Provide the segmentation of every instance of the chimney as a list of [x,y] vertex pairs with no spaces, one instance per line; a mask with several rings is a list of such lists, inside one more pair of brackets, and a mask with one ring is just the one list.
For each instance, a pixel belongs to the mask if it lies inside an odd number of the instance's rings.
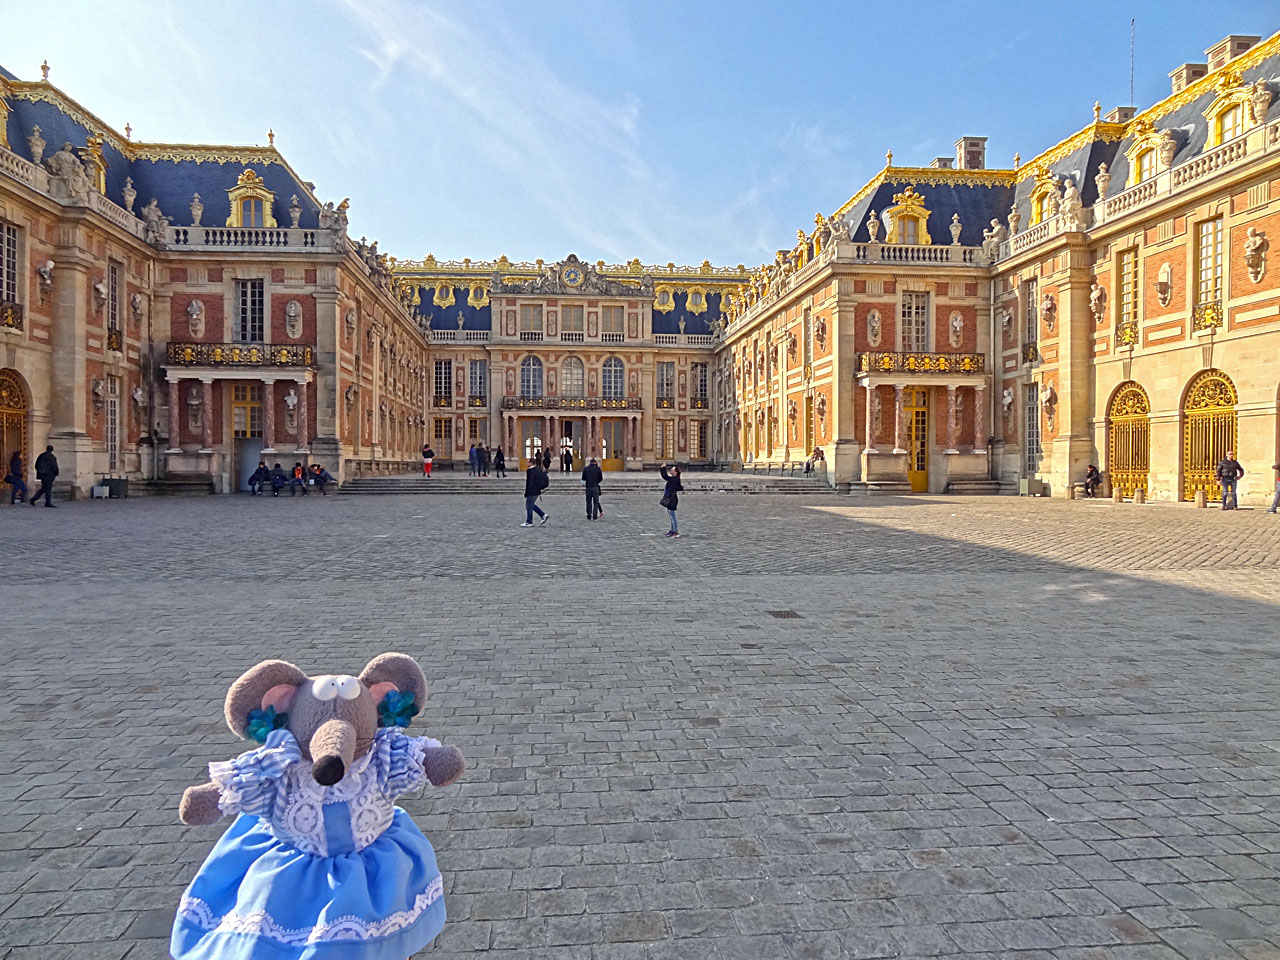
[[983,137],[963,137],[956,141],[956,168],[975,170],[985,168],[985,145],[987,138]]
[[1262,40],[1260,36],[1229,35],[1206,50],[1205,54],[1208,61],[1208,71],[1215,71],[1236,57],[1245,52]]
[[1117,123],[1126,122],[1132,119],[1136,113],[1136,108],[1132,106],[1118,106],[1111,109],[1105,116],[1105,121],[1109,123]]
[[950,157],[936,157],[930,164],[930,168],[939,169],[953,169],[953,159]]
[[1207,74],[1209,67],[1203,63],[1185,63],[1169,73],[1172,83],[1172,93],[1177,93]]

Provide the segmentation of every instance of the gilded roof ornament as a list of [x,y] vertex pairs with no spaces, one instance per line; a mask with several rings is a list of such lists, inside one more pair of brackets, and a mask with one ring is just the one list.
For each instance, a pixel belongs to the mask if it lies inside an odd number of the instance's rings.
[[49,81],[50,66],[46,58],[41,65],[42,80],[45,82]]
[[268,133],[268,146],[274,146],[274,133],[273,129],[269,128]]
[[124,131],[126,139],[131,139],[132,128],[128,121],[125,126]]
[[1093,106],[1093,119],[1094,123],[1098,123],[1101,118],[1101,108],[1100,101],[1095,100],[1095,104]]
[[886,150],[885,156],[886,166],[891,166],[892,164],[893,154],[891,149]]
[[263,178],[259,175],[251,168],[246,168],[239,177],[237,181],[237,186],[259,186],[264,184]]

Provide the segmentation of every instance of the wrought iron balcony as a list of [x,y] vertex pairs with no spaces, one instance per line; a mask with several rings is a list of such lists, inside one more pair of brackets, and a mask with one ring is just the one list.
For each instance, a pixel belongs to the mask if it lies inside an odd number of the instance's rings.
[[482,408],[488,405],[487,395],[473,395],[468,396],[468,407]]
[[1034,341],[1023,344],[1021,355],[1022,363],[1035,363],[1039,358],[1039,354],[1037,345]]
[[1116,336],[1117,342],[1121,345],[1131,346],[1137,344],[1139,337],[1139,330],[1137,320],[1123,320],[1117,326],[1117,332]]
[[659,396],[656,400],[656,407],[659,409],[674,409],[675,405],[675,398],[672,396]]
[[237,343],[194,343],[172,342],[167,345],[167,362],[179,366],[260,367],[315,367],[314,348],[308,345],[257,344]]
[[858,356],[858,373],[956,374],[972,374],[985,372],[985,359],[982,354],[948,353],[863,352]]
[[709,400],[705,397],[695,397],[690,400],[690,409],[709,409]]
[[531,397],[504,397],[501,402],[502,409],[574,410],[642,410],[642,402],[640,398],[559,397],[533,396]]
[[23,307],[20,303],[0,301],[0,329],[22,330],[24,318]]
[[453,404],[452,396],[446,395],[445,396],[437,395],[433,397],[432,404],[433,408],[451,408]]
[[1193,329],[1198,330],[1214,329],[1223,326],[1223,315],[1222,304],[1220,300],[1198,304],[1194,307],[1192,315]]
[[112,327],[107,329],[106,338],[107,349],[116,352],[123,352],[124,346],[124,342],[123,331],[117,327]]

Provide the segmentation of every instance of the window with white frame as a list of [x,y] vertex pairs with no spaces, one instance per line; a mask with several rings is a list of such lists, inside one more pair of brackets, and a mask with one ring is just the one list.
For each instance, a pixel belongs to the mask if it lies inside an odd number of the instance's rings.
[[623,307],[606,305],[601,308],[601,329],[602,333],[616,334],[620,335],[624,332],[623,321]]
[[583,323],[584,308],[580,305],[570,305],[561,306],[561,327],[562,333],[582,333],[584,328]]
[[1025,387],[1025,467],[1027,476],[1034,476],[1039,470],[1042,454],[1040,424],[1040,409],[1038,384],[1030,384]]
[[469,363],[469,397],[486,397],[488,390],[487,361],[483,359],[471,359]]
[[119,328],[120,307],[121,267],[119,263],[112,261],[108,263],[107,276],[108,297],[106,306],[107,314],[107,328],[113,330]]
[[1221,217],[1199,222],[1197,240],[1197,276],[1196,305],[1212,303],[1222,299],[1223,261],[1223,222]]
[[453,376],[452,361],[447,359],[434,361],[434,391],[433,396],[438,399],[447,399],[453,396]]
[[624,367],[622,361],[616,357],[611,357],[604,362],[602,370],[602,397],[609,399],[621,399],[624,395]]
[[924,292],[903,292],[901,302],[901,339],[903,352],[927,352],[929,348],[929,294]]
[[691,395],[693,399],[705,401],[708,397],[708,364],[704,362],[691,364]]
[[675,455],[675,421],[671,419],[657,419],[655,423],[655,453],[661,460],[673,460]]
[[107,377],[105,405],[106,409],[106,441],[108,460],[108,471],[113,472],[121,469],[120,416],[120,378],[113,376]]
[[520,393],[523,398],[535,398],[543,396],[543,365],[539,358],[532,356],[528,356],[523,359],[521,364]]
[[543,329],[543,316],[541,304],[522,304],[520,311],[520,333],[541,333]]
[[577,398],[584,396],[584,365],[581,358],[571,356],[565,358],[562,364],[560,383],[560,392],[561,396]]
[[670,400],[675,398],[675,363],[671,361],[661,361],[656,364],[657,372],[657,397],[661,400]]
[[1121,251],[1119,256],[1118,271],[1120,285],[1117,322],[1121,326],[1136,326],[1139,318],[1139,293],[1137,248]]
[[237,301],[238,319],[236,334],[238,342],[261,343],[264,338],[264,280],[237,280],[235,284]]
[[1038,289],[1036,280],[1028,280],[1023,283],[1023,298],[1025,322],[1024,327],[1024,343],[1036,343],[1038,339],[1038,305],[1037,301]]
[[17,228],[13,225],[0,220],[0,302],[18,303],[18,259]]

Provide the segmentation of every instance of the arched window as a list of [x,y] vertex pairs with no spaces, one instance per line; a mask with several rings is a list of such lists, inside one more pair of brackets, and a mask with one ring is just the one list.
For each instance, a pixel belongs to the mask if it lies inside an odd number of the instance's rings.
[[584,393],[584,365],[580,358],[570,356],[564,360],[562,366],[560,389],[561,396],[570,397],[582,397]]
[[543,393],[543,364],[536,356],[526,356],[521,364],[521,396],[528,398],[541,397]]
[[1223,111],[1218,118],[1218,142],[1222,143],[1243,134],[1243,109],[1240,104],[1236,104]]
[[624,395],[624,369],[622,361],[616,357],[611,357],[605,361],[602,371],[602,394],[605,399],[621,399]]

